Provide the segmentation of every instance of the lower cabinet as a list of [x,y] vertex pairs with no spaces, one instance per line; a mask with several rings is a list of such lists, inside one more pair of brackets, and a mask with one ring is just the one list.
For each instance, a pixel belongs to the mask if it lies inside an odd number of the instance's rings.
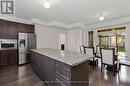
[[0,65],[1,67],[6,66],[13,65],[11,64],[16,64],[17,62],[17,50],[0,50]]
[[32,67],[33,69],[47,85],[48,86],[89,86],[89,71],[88,62],[85,62],[75,66],[71,66],[64,63],[50,58],[50,57],[37,53],[32,51],[31,53],[31,57]]
[[56,70],[55,76],[56,86],[71,86],[71,81],[70,83],[71,79],[71,67],[70,66],[57,61],[55,65],[56,65],[55,72]]
[[55,65],[54,60],[50,59],[43,55],[35,53],[32,53],[31,56],[32,67],[35,72],[39,75],[42,80],[46,80],[43,82],[47,84],[50,86],[54,86],[54,82],[52,82],[56,79],[54,79],[55,75],[54,76],[55,72],[55,67],[54,63]]

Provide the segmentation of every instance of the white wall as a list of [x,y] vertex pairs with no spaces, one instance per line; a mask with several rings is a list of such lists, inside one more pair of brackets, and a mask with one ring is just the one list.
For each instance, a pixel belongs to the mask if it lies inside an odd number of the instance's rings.
[[[50,27],[46,26],[36,25],[35,27],[35,31],[37,35],[37,48],[50,48],[59,49],[59,48],[58,42],[59,43],[58,39],[59,41],[58,36],[60,34],[66,34],[66,45],[67,51],[80,52],[80,50],[79,46],[83,44],[86,45],[88,44],[88,33],[89,29],[84,30],[80,28],[78,30],[78,28],[66,30],[65,29]],[[126,54],[130,59],[130,44],[129,46],[130,42],[130,38],[129,40],[130,34],[130,22],[129,24],[113,26],[98,28],[96,28],[96,30],[92,29],[95,31],[97,30],[98,29],[102,29],[115,27],[119,27],[126,26],[127,30],[126,31]],[[95,33],[94,34],[94,41],[94,45],[97,45],[98,44],[98,40],[97,37],[95,37],[96,36],[98,35]]]
[[67,33],[67,51],[78,52],[80,52],[80,46],[82,43],[82,30],[80,29],[71,29],[73,30],[68,30]]
[[82,44],[88,46],[88,31],[86,30],[82,30]]
[[129,39],[130,35],[130,23],[128,24],[127,25],[126,36],[126,40],[125,40],[126,42],[125,47],[126,45],[125,49],[126,47],[126,54],[128,57],[129,59],[130,57],[130,37]]
[[96,46],[99,45],[99,42],[97,30],[94,30],[93,37],[93,45],[96,53]]
[[35,32],[37,35],[37,48],[47,48],[60,49],[59,46],[60,48],[59,43],[60,43],[59,40],[59,36],[60,34],[64,34],[66,35],[65,39],[66,37],[66,43],[65,48],[66,46],[67,51],[78,52],[80,52],[80,45],[82,45],[82,30],[80,29],[73,29],[67,30],[59,28],[50,27],[41,25],[35,25]]
[[35,25],[35,32],[37,35],[37,48],[48,48],[59,49],[59,38],[58,40],[59,36],[58,38],[59,34],[66,34],[66,30],[61,28],[51,27],[40,25]]
[[98,34],[96,29],[92,30],[82,30],[82,34],[83,32],[82,37],[83,41],[82,39],[83,46],[84,45],[88,46],[88,40],[89,42],[88,37],[88,33],[89,31],[93,31],[93,45],[95,48],[95,52],[96,50],[96,44],[97,46],[99,42],[98,38]]
[[58,41],[59,41],[58,45],[59,49],[62,49],[61,45],[65,44],[63,45],[65,45],[64,47],[64,51],[66,51],[66,46],[67,46],[66,43],[66,34],[59,34]]

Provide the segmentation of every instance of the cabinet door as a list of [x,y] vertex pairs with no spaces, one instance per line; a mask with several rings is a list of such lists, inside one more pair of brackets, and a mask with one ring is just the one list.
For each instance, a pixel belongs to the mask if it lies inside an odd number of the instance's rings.
[[13,22],[2,20],[0,20],[0,39],[17,39],[17,36],[18,32],[29,33],[34,33],[34,26],[32,25],[25,24]]
[[8,52],[10,56],[9,58],[9,62],[10,66],[12,64],[17,64],[17,50],[11,50]]
[[9,64],[8,61],[9,63],[8,59],[9,61],[8,56],[9,56],[8,52],[10,51],[6,50],[2,50],[1,52],[0,50],[0,58],[1,56],[0,60],[1,66],[6,66]]
[[7,37],[7,22],[3,20],[0,20],[0,39],[6,39]]
[[0,19],[0,38],[2,38],[2,27],[1,24],[2,26],[2,21]]
[[27,25],[26,28],[28,33],[34,33],[34,25]]
[[16,24],[13,22],[8,22],[7,30],[8,34],[7,35],[9,39],[17,39],[17,35]]
[[26,32],[26,28],[24,24],[18,23],[16,24],[17,32],[17,33],[22,32]]
[[34,26],[33,25],[29,25],[25,24],[17,23],[16,28],[17,26],[17,32],[30,33],[34,33]]
[[8,66],[13,64],[17,64],[17,50],[1,50],[0,53],[0,62],[1,66]]

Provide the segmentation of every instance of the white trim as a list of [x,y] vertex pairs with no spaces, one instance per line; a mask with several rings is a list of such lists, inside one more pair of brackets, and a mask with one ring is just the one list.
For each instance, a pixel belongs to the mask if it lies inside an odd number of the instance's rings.
[[0,19],[11,21],[23,23],[30,24],[34,24],[35,25],[36,24],[50,26],[54,26],[61,27],[67,29],[72,29],[79,28],[86,29],[90,30],[91,28],[91,30],[101,28],[109,27],[112,26],[110,27],[116,26],[120,26],[125,25],[129,23],[130,23],[130,16],[122,18],[112,20],[100,22],[95,24],[90,25],[86,25],[81,22],[76,22],[71,24],[67,24],[57,21],[53,21],[49,22],[41,20],[36,18],[28,19],[19,18],[15,16],[10,16],[12,17],[8,16],[4,16],[0,15]]
[[31,19],[34,24],[37,24],[51,26],[55,26],[62,27],[67,29],[71,29],[79,27],[80,28],[84,28],[87,27],[83,24],[79,22],[80,23],[76,22],[78,23],[66,24],[56,21],[47,22],[36,18],[32,18],[34,19]]
[[125,25],[129,23],[130,23],[130,16],[126,17],[113,20],[106,21],[97,23],[96,24],[88,25],[87,28],[92,29],[96,29],[101,28],[108,27],[112,26],[110,27],[117,26]]

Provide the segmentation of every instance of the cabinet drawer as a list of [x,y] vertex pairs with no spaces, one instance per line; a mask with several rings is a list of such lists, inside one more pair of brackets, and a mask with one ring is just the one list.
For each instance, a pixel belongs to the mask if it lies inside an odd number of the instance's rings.
[[60,62],[56,62],[56,73],[55,77],[56,83],[57,85],[55,86],[70,86],[70,82],[68,81],[72,80],[70,78],[71,73],[70,75],[70,66]]
[[[57,76],[56,80],[56,84],[59,84],[58,85],[59,86],[70,86],[71,84],[68,80],[64,80],[63,77],[62,80],[58,78],[61,78],[60,76]],[[56,86],[57,86],[57,85],[56,85]]]
[[56,74],[58,74],[64,77],[68,80],[70,79],[70,72],[66,71],[61,68],[56,68]]
[[57,79],[54,81],[56,81],[55,86],[66,86],[64,84]]
[[63,70],[69,72],[70,72],[70,66],[63,63],[57,61],[56,64],[56,70]]
[[66,80],[70,80],[70,75],[68,74],[69,75],[64,75],[61,73],[57,71],[56,72],[56,79],[58,77],[60,79],[64,78],[62,79]]

